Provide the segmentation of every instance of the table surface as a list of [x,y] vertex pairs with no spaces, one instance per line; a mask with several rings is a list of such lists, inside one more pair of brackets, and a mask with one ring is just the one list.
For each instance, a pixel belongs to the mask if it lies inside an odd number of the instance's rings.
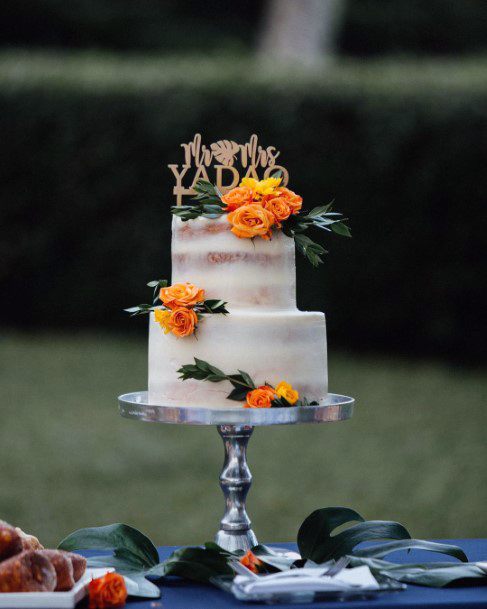
[[[487,607],[487,586],[477,586],[439,589],[408,585],[407,590],[382,594],[377,599],[348,602],[320,602],[307,605],[317,609],[356,609],[360,608],[375,609],[408,609],[439,608],[458,609]],[[126,609],[215,609],[237,607],[250,609],[259,603],[246,603],[238,601],[231,595],[211,586],[205,586],[173,578],[163,581],[161,588],[161,599],[129,599]],[[487,539],[466,539],[464,540],[444,540],[462,547],[471,562],[478,561],[487,561]],[[389,555],[392,560],[399,563],[410,562],[424,562],[432,560],[456,560],[426,551],[411,551],[410,555],[403,552]],[[165,559],[176,547],[160,547],[159,551],[161,560]],[[290,543],[281,543],[279,544],[268,544],[295,550],[297,545]],[[306,605],[297,605],[281,604],[277,607],[284,609],[292,607],[306,607]]]

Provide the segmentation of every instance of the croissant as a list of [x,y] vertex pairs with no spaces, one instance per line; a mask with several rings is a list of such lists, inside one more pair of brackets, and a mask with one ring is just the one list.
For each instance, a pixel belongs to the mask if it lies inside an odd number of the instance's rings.
[[84,574],[86,570],[87,562],[86,558],[78,554],[69,552],[64,552],[70,559],[72,563],[73,569],[73,573],[74,581],[77,582]]
[[0,592],[41,592],[52,591],[56,588],[57,580],[56,571],[48,558],[39,551],[24,551],[7,560],[0,563]]
[[23,530],[18,527],[15,527],[15,530],[19,535],[21,539],[22,547],[23,550],[39,550],[44,549],[44,546],[39,542],[38,538],[30,534],[26,534]]
[[0,561],[2,561],[21,552],[23,550],[21,537],[14,527],[5,522],[0,520]]
[[75,583],[73,571],[73,565],[69,556],[63,551],[51,549],[44,549],[37,552],[48,559],[56,571],[57,581],[55,591],[66,591],[71,590]]

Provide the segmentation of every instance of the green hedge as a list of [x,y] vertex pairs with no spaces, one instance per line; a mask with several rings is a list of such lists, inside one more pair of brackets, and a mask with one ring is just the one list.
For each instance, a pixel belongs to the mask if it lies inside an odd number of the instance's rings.
[[258,73],[251,67],[223,61],[219,64],[105,59],[95,64],[93,57],[0,57],[1,242],[0,247],[1,312],[4,323],[24,327],[114,327],[145,332],[145,322],[125,320],[119,309],[144,300],[146,279],[169,275],[171,176],[166,164],[181,161],[180,145],[200,130],[206,142],[225,137],[243,140],[256,131],[264,142],[278,146],[290,171],[292,184],[310,206],[335,198],[337,207],[350,217],[354,240],[330,239],[327,261],[317,272],[299,259],[299,303],[302,308],[326,310],[333,346],[443,354],[461,359],[485,356],[486,332],[480,321],[486,306],[482,257],[485,241],[487,179],[483,146],[487,135],[487,81],[485,63],[432,65],[373,64],[366,69],[347,63],[325,77],[291,77]]

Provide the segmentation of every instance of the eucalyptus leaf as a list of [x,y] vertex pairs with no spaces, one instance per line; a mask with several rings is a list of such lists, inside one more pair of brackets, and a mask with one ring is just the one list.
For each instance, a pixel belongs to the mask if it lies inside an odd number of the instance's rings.
[[337,234],[343,236],[350,237],[352,236],[349,227],[342,222],[336,222],[331,225],[331,230]]
[[118,523],[101,527],[84,528],[74,532],[61,541],[57,548],[72,551],[82,549],[113,549],[116,557],[126,561],[131,561],[135,564],[139,563],[146,567],[151,567],[159,563],[159,558],[157,550],[151,540],[135,528],[125,524]]
[[327,213],[332,209],[333,202],[323,206],[318,206],[314,208],[303,217],[303,219],[310,218],[318,217]]

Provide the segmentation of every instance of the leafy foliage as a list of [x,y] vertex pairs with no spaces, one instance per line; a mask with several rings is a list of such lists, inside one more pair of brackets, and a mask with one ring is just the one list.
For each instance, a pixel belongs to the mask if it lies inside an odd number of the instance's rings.
[[420,549],[449,555],[463,562],[468,562],[468,559],[464,552],[457,546],[442,543],[413,539],[406,539],[404,540],[394,541],[376,545],[355,551],[354,555],[358,557],[371,558],[381,558],[393,552],[404,550]]
[[[327,205],[315,207],[311,211],[291,215],[288,219],[282,222],[282,231],[289,237],[294,238],[298,251],[305,255],[311,263],[315,267],[323,262],[322,256],[328,252],[321,246],[304,233],[311,228],[317,228],[351,238],[350,228],[346,225],[342,214],[332,211],[332,203]],[[171,206],[172,213],[185,221],[200,217],[215,218],[225,213],[225,205],[221,200],[222,194],[216,186],[205,180],[198,180],[194,187],[197,194],[194,198],[198,203],[191,205]],[[276,178],[283,177],[280,170],[273,173],[271,177]]]
[[233,575],[233,570],[228,562],[229,557],[234,556],[216,544],[212,543],[208,543],[203,547],[186,547],[175,551],[171,555],[163,564],[164,575],[176,575],[194,581],[201,583],[209,583],[212,577],[224,575]]
[[66,550],[85,549],[114,549],[114,555],[119,559],[126,562],[128,566],[132,565],[149,568],[158,563],[159,559],[157,549],[148,537],[129,525],[119,523],[105,526],[79,529],[68,536],[60,542],[58,548]]
[[155,310],[156,307],[152,305],[146,304],[139,304],[139,305],[125,309],[123,310],[128,313],[129,313],[131,317],[147,314]]
[[301,212],[296,215],[291,215],[289,219],[283,223],[283,232],[290,237],[294,238],[298,251],[305,255],[311,263],[315,267],[323,262],[321,255],[328,253],[323,247],[315,242],[308,236],[304,234],[311,228],[315,228],[335,233],[342,236],[351,237],[351,233],[349,228],[345,223],[346,219],[339,212],[332,212],[332,203],[323,206],[319,206],[314,208],[308,213]]
[[[245,401],[248,392],[257,388],[256,384],[247,372],[238,369],[238,374],[232,374],[228,375],[206,361],[194,358],[196,364],[191,364],[183,365],[178,371],[181,380],[193,379],[198,380],[214,382],[220,382],[226,380],[232,384],[233,390],[228,394],[227,398],[235,401]],[[314,406],[319,404],[315,401],[310,402],[307,398],[303,397],[292,404],[283,397],[276,397],[271,401],[271,407],[279,408],[286,407],[293,407]],[[266,382],[265,385],[272,388],[273,386]]]
[[221,382],[226,380],[230,382],[234,388],[226,398],[236,401],[241,401],[245,400],[246,395],[250,390],[255,389],[255,384],[251,378],[246,372],[239,370],[237,374],[227,375],[219,369],[205,361],[194,357],[195,364],[184,365],[178,370],[179,378],[184,381],[190,379],[213,382]]
[[307,236],[303,234],[294,234],[294,240],[297,248],[302,254],[306,256],[313,266],[316,267],[323,262],[322,255],[326,254],[327,252],[322,246],[314,242]]
[[222,194],[216,186],[205,180],[199,179],[193,187],[197,194],[193,198],[197,203],[190,205],[172,206],[171,209],[172,214],[178,216],[184,221],[195,219],[199,217],[203,217],[213,219],[225,213],[225,205],[221,200]]
[[159,293],[161,288],[164,288],[168,286],[168,281],[164,279],[162,279],[157,280],[153,280],[147,283],[147,286],[150,287],[154,288],[153,295],[152,300],[153,298],[153,304],[155,304],[158,300]]
[[221,314],[225,315],[229,313],[229,312],[226,308],[227,303],[221,300],[213,299],[209,299],[204,301],[200,304],[198,303],[194,308],[194,310],[202,314]]
[[[346,555],[350,557],[351,566],[367,565],[375,575],[386,576],[398,581],[434,587],[441,587],[458,580],[487,578],[485,572],[473,563],[469,563],[466,554],[457,546],[421,540],[412,539],[403,525],[389,521],[367,521],[355,510],[344,507],[330,507],[316,510],[305,519],[298,532],[298,544],[301,560],[286,556],[264,545],[255,546],[252,551],[264,565],[264,571],[269,573],[303,567],[317,567]],[[213,542],[206,542],[203,547],[184,547],[174,551],[163,563],[159,562],[156,548],[147,537],[132,527],[122,524],[84,529],[75,532],[63,540],[58,547],[66,550],[89,549],[114,549],[114,555],[90,558],[90,566],[111,566],[124,575],[130,594],[155,597],[159,595],[159,589],[146,578],[157,579],[168,575],[177,576],[200,583],[212,583],[214,579],[222,576],[231,577],[234,573],[232,562],[241,558],[243,551],[230,552]],[[398,564],[381,559],[393,551],[420,549],[452,556],[463,563],[441,562]],[[217,383],[217,378],[225,376],[221,371],[201,360],[195,360],[195,366],[191,374]],[[394,541],[356,550],[358,543],[379,539],[394,539]],[[359,523],[333,535],[337,528],[355,521]],[[245,382],[249,382],[248,374],[240,373]]]
[[[167,287],[169,281],[165,280],[154,280],[147,283],[147,286],[154,288],[153,295],[153,301],[152,305],[146,304],[141,304],[123,310],[128,313],[129,313],[131,317],[149,313],[155,310],[156,306],[155,306],[159,299],[159,293],[161,288]],[[225,315],[229,313],[226,307],[227,303],[221,300],[213,299],[209,299],[196,304],[193,308],[200,318],[206,314],[221,314]]]
[[115,568],[124,577],[129,595],[153,598],[159,598],[160,594],[159,588],[146,579],[149,571],[159,563],[159,556],[156,548],[149,538],[136,529],[128,525],[119,523],[100,527],[86,528],[75,531],[60,542],[57,548],[69,551],[82,549],[113,550],[113,555],[97,556],[89,559],[89,565],[93,567],[106,566]]

